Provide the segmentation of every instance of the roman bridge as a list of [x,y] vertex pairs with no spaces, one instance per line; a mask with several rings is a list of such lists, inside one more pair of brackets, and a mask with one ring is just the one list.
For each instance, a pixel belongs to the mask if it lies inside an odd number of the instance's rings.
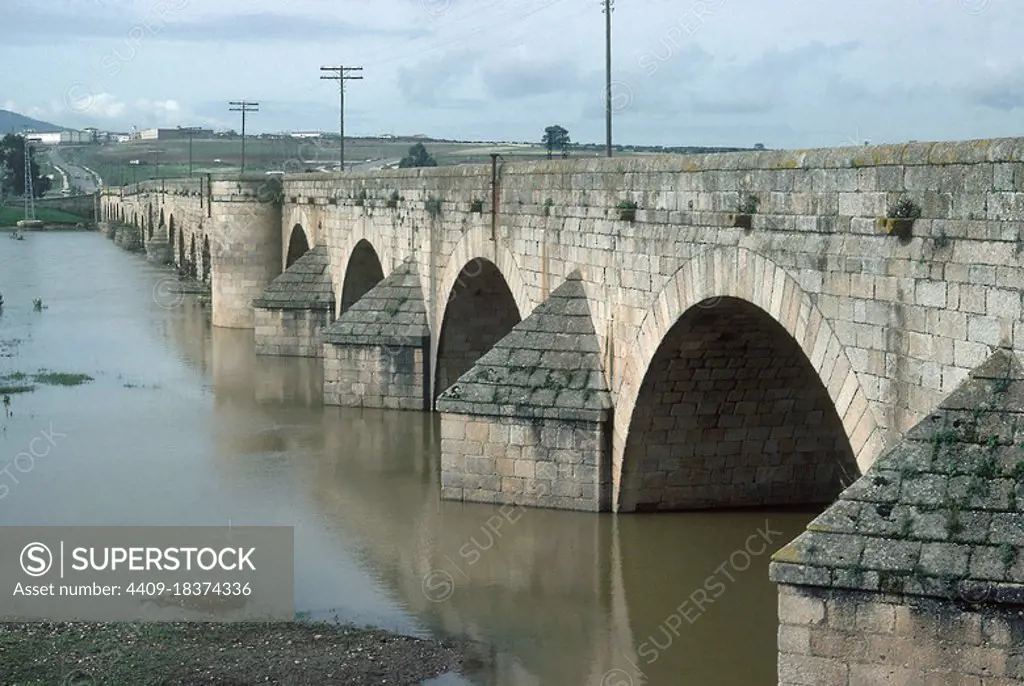
[[[638,511],[830,502],[999,348],[1024,349],[1021,308],[1024,225],[1024,138],[1000,140],[691,156],[584,159],[358,173],[166,180],[104,191],[103,218],[139,226],[149,253],[212,285],[214,326],[253,328],[259,354],[323,356],[325,403],[442,412],[442,497],[582,510]],[[888,207],[902,198],[915,202],[922,214],[914,222],[884,222]]]

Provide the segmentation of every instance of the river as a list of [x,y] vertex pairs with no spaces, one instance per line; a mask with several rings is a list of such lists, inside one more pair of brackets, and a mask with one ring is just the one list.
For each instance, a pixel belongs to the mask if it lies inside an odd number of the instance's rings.
[[22,242],[0,237],[0,291],[6,303],[0,318],[0,375],[44,369],[89,374],[96,380],[77,387],[46,386],[12,396],[12,418],[0,417],[0,470],[44,430],[58,433],[47,456],[7,469],[9,490],[0,500],[0,525],[285,525],[295,527],[295,609],[319,618],[377,626],[421,636],[467,636],[493,646],[493,667],[472,677],[474,683],[627,686],[643,684],[747,686],[776,683],[776,588],[767,579],[768,556],[802,531],[813,512],[744,511],[613,516],[464,504],[439,501],[439,435],[436,415],[322,406],[319,360],[255,357],[251,331],[212,328],[209,310],[193,299],[167,293],[167,272],[119,249],[97,233],[29,233]]

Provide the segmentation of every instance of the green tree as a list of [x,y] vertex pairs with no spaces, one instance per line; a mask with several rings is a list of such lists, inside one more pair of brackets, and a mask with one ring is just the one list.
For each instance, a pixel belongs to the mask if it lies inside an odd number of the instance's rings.
[[[24,185],[25,137],[8,133],[0,142],[0,169],[6,169],[6,173],[0,178],[0,184],[10,193],[17,196],[23,195],[25,191]],[[33,148],[30,160],[33,183],[33,196],[42,197],[51,188],[52,180],[41,175],[39,166],[35,160],[35,151]]]
[[428,167],[434,167],[438,166],[436,161],[427,151],[425,147],[422,143],[418,143],[410,147],[407,155],[400,160],[399,164],[399,168]]
[[568,149],[571,142],[568,130],[559,125],[553,125],[547,127],[541,142],[546,146],[548,159],[551,159],[554,151],[559,151],[564,159],[568,156]]

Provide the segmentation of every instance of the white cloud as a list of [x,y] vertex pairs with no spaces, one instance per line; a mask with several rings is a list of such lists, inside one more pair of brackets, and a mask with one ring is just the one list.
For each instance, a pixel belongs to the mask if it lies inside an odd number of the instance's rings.
[[[335,63],[364,67],[364,80],[350,84],[346,122],[352,133],[392,132],[489,139],[539,139],[545,125],[560,121],[578,142],[603,140],[604,18],[594,0],[376,0],[372,3],[260,0],[3,0],[6,21],[0,24],[0,62],[18,64],[26,42],[49,46],[33,62],[34,78],[20,84],[16,94],[0,75],[0,90],[20,105],[19,111],[60,125],[169,126],[215,122],[238,128],[226,101],[244,98],[261,102],[261,112],[248,123],[254,131],[335,129],[337,89],[319,80],[319,66]],[[832,145],[861,136],[874,142],[996,136],[1016,132],[1024,97],[1017,27],[1024,21],[1024,4],[1005,0],[851,0],[842,3],[787,0],[632,0],[620,3],[613,16],[613,78],[629,90],[629,104],[616,114],[615,139],[623,143],[748,145],[760,140],[770,147]],[[176,8],[157,29],[146,30],[135,46],[129,34],[160,1]],[[111,69],[109,56],[130,54]]]

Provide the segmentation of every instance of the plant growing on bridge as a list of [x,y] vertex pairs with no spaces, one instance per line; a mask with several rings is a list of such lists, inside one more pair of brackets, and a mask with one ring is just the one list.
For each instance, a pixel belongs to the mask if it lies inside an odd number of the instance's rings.
[[470,211],[473,213],[482,213],[483,209],[483,200],[477,199],[473,199],[471,202]]
[[908,198],[903,197],[895,201],[889,206],[884,220],[879,220],[879,224],[888,235],[895,235],[905,241],[910,239],[913,223],[916,219],[921,217],[922,212],[921,207]]
[[892,219],[916,219],[921,217],[922,212],[921,207],[908,198],[901,198],[890,205],[887,212],[887,218]]
[[554,204],[552,198],[548,197],[544,202],[543,207],[543,212],[544,216],[550,216],[551,208]]
[[635,215],[638,204],[632,200],[622,200],[616,206],[620,220],[633,222],[635,219]]
[[442,203],[441,199],[430,196],[426,201],[425,206],[428,213],[432,220],[438,219],[442,213]]
[[392,209],[397,208],[400,197],[397,191],[392,191],[392,192],[386,202],[386,207]]
[[752,215],[757,213],[759,203],[759,199],[754,194],[748,194],[740,197],[737,206],[737,211],[733,215],[733,226],[742,228],[749,231],[752,227]]
[[364,187],[360,192],[355,201],[355,205],[360,207],[364,206],[368,197],[368,192]]

